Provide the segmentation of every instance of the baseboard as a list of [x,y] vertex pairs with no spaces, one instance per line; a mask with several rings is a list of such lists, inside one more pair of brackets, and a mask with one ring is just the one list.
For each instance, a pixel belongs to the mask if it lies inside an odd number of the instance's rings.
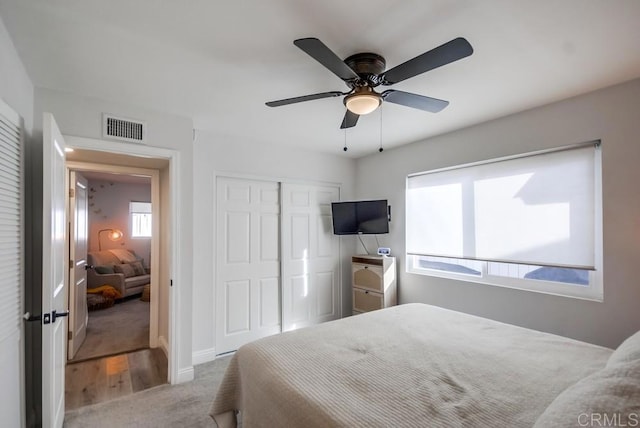
[[190,366],[190,367],[179,369],[177,378],[175,383],[181,383],[188,382],[194,380],[195,375],[193,366]]
[[207,349],[193,352],[192,357],[192,364],[195,365],[201,364],[215,360],[216,358],[215,348],[211,348]]

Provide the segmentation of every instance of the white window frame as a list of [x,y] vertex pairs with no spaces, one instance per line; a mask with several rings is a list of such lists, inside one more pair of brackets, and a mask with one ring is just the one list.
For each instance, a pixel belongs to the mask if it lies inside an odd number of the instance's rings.
[[[130,237],[133,239],[150,239],[152,236],[152,224],[153,220],[151,208],[151,203],[147,202],[131,201],[130,204],[129,223],[130,221]],[[135,226],[135,215],[148,215],[151,221],[149,225],[149,235],[137,234]],[[143,212],[134,210],[134,204],[148,204],[148,211]]]
[[[406,254],[406,272],[413,274],[418,274],[455,280],[489,285],[587,300],[603,302],[603,243],[602,220],[602,178],[601,145],[599,141],[586,143],[596,145],[594,169],[595,177],[595,189],[595,229],[594,234],[595,270],[588,271],[589,285],[584,285],[525,278],[516,278],[504,276],[492,275],[488,273],[489,261],[477,260],[476,267],[479,267],[480,275],[464,273],[450,272],[436,269],[432,269],[419,266],[420,256],[410,254]],[[460,258],[454,260],[473,260]],[[493,159],[486,162],[493,162]],[[526,156],[531,154],[522,154]]]

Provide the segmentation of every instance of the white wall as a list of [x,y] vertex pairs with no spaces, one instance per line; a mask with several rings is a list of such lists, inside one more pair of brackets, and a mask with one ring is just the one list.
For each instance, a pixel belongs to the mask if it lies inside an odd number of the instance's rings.
[[[178,191],[170,197],[176,198],[182,212],[179,225],[179,239],[169,237],[177,247],[182,263],[181,272],[170,272],[173,280],[173,291],[176,296],[175,304],[179,319],[175,336],[172,340],[178,340],[178,349],[175,363],[178,371],[178,380],[187,380],[193,376],[192,357],[192,286],[193,282],[192,267],[193,239],[192,235],[193,177],[191,173],[193,162],[192,119],[142,109],[116,102],[80,96],[42,88],[36,88],[35,95],[34,118],[41,118],[43,112],[52,112],[63,134],[98,139],[102,139],[102,112],[109,113],[124,117],[146,121],[147,125],[147,145],[178,151],[180,174]],[[169,278],[165,278],[161,269],[160,284],[168,283]],[[36,121],[36,128],[41,128],[41,119]],[[161,230],[161,242],[165,239]]]
[[99,180],[89,180],[89,213],[88,217],[89,235],[89,251],[99,251],[98,230],[113,228],[121,230],[124,235],[122,239],[117,241],[109,240],[106,232],[102,234],[102,250],[118,248],[132,249],[138,256],[143,258],[145,267],[149,267],[151,247],[151,238],[131,238],[131,225],[129,213],[129,205],[130,201],[145,202],[151,202],[151,184],[127,183]]
[[[625,338],[640,328],[640,269],[640,197],[637,190],[640,179],[640,79],[630,82],[457,131],[357,160],[357,193],[359,197],[385,197],[390,199],[394,215],[389,237],[391,248],[400,259],[399,288],[401,303],[424,302],[615,348]],[[405,273],[404,200],[405,179],[407,174],[431,169],[592,140],[602,139],[603,184],[604,276],[604,302],[600,303],[478,284]]]
[[[345,157],[338,150],[335,155],[319,154],[300,149],[294,149],[283,147],[268,147],[258,142],[248,142],[224,136],[220,136],[198,131],[194,147],[194,295],[193,307],[194,335],[193,341],[194,361],[201,362],[211,359],[214,354],[215,336],[215,247],[214,243],[215,217],[215,176],[229,174],[253,177],[308,181],[341,184],[341,195],[342,199],[354,197],[355,161]],[[352,237],[341,238],[341,252],[343,263],[343,288],[342,301],[343,313],[350,314],[351,296],[348,285],[350,270],[344,266],[356,247]]]
[[[0,341],[0,383],[3,387],[3,392],[0,396],[0,412],[4,425],[17,427],[23,424],[23,410],[25,390],[22,386],[25,380],[21,379],[24,374],[23,362],[25,358],[24,349],[25,339],[31,342],[31,328],[25,332],[23,320],[19,319],[15,322],[20,326],[21,332],[18,336],[12,335]],[[0,18],[0,98],[21,116],[23,120],[23,131],[25,139],[30,139],[33,123],[33,99],[34,87],[20,59],[4,24]],[[31,374],[32,369],[27,360],[26,367],[28,375],[26,381],[31,385],[33,381]],[[35,413],[29,409],[29,423],[34,423]],[[33,408],[33,394],[28,400],[28,407]],[[26,388],[31,394],[32,388]],[[23,310],[21,307],[17,314]],[[23,289],[23,300],[25,290]]]
[[29,136],[33,126],[33,111],[34,87],[21,61],[4,24],[0,18],[0,97],[10,106],[23,118],[25,130]]

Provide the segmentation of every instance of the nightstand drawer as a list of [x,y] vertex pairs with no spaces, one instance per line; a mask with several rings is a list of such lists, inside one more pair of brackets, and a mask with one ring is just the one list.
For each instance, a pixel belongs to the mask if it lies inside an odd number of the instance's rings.
[[383,282],[383,270],[382,266],[377,266],[352,263],[352,270],[353,286],[358,287],[365,288],[373,291],[382,292],[384,291]]
[[378,293],[362,289],[357,288],[353,288],[353,310],[359,312],[366,312],[375,310],[380,309],[384,307],[384,298],[383,294]]

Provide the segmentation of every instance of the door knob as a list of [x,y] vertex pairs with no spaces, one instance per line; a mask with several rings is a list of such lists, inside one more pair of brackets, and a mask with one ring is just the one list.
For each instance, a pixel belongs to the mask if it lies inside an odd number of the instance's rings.
[[40,315],[34,315],[29,312],[26,312],[23,316],[24,319],[29,322],[37,321],[41,321],[42,320],[42,316]]
[[58,312],[54,310],[52,313],[51,321],[53,324],[56,320],[56,318],[63,317],[65,317],[69,315],[69,311]]

